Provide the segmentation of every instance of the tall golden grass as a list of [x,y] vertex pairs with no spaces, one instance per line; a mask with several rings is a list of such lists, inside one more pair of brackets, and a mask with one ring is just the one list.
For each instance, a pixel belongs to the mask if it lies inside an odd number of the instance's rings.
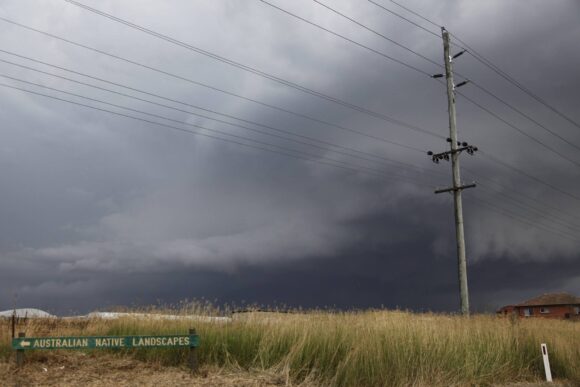
[[[339,386],[478,385],[542,380],[543,365],[540,353],[540,343],[547,342],[554,378],[580,384],[580,323],[542,319],[512,320],[495,316],[481,315],[464,318],[458,316],[431,314],[419,314],[397,311],[333,312],[313,311],[298,313],[247,313],[234,315],[232,321],[224,323],[146,318],[124,318],[116,320],[89,319],[85,320],[31,320],[17,329],[31,336],[169,334],[187,333],[189,328],[195,328],[202,339],[198,354],[200,364],[232,369],[263,370],[278,373],[294,383],[305,382]],[[187,351],[172,349],[149,349],[132,351],[116,350],[119,356],[133,356],[142,360],[170,365],[186,365]],[[9,325],[6,320],[1,328],[0,353],[6,359],[11,355]],[[174,311],[156,311],[161,313],[202,314],[208,311],[193,307]],[[32,359],[39,354],[26,354]]]

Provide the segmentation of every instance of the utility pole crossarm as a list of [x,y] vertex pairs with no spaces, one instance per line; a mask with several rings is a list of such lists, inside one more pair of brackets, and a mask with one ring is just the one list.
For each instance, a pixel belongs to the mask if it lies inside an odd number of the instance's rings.
[[448,192],[453,192],[462,190],[470,188],[475,188],[477,184],[473,183],[472,184],[468,184],[456,187],[442,189],[436,190],[433,192],[436,194]]
[[[427,152],[429,156],[432,156],[432,160],[436,163],[442,160],[449,161],[450,155],[464,151],[471,155],[479,149],[477,147],[470,145],[466,142],[460,143],[457,144],[462,146],[453,150],[442,152],[435,154],[431,151]],[[448,138],[448,143],[452,139]]]

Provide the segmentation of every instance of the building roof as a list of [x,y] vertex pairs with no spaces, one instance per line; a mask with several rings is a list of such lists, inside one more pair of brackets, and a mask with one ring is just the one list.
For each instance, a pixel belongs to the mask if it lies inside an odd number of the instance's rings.
[[562,292],[563,293],[550,293],[544,294],[539,296],[525,301],[516,305],[517,306],[533,306],[556,305],[561,305],[580,304],[580,297],[577,297],[571,294]]
[[12,317],[14,313],[17,318],[23,318],[27,317],[32,318],[36,318],[57,317],[52,315],[45,311],[33,308],[21,308],[19,309],[13,309],[0,312],[0,317]]

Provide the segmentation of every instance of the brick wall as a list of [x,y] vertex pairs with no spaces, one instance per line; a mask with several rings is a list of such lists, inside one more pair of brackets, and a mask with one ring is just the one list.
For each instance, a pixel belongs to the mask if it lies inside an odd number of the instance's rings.
[[515,314],[523,318],[533,317],[546,318],[572,319],[579,320],[580,316],[575,308],[580,308],[580,305],[568,305],[546,306],[531,306],[527,307],[521,306],[510,306],[512,305],[503,307],[499,310],[498,314],[503,315],[508,315]]

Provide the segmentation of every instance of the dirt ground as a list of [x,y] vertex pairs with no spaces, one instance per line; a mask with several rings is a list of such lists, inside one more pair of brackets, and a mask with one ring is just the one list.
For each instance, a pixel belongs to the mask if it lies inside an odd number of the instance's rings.
[[285,380],[279,376],[271,375],[265,373],[255,374],[247,372],[227,373],[218,369],[200,368],[198,375],[191,375],[186,368],[165,367],[125,358],[103,355],[93,356],[80,353],[73,353],[65,355],[54,355],[26,363],[20,370],[16,368],[14,362],[0,362],[0,387],[57,386],[61,387],[74,386],[109,387],[124,386],[153,386],[157,387],[170,386],[226,386],[261,387],[282,386],[287,385]]
[[[103,354],[95,355],[73,352],[63,354],[53,354],[38,358],[28,362],[20,369],[16,368],[14,362],[0,362],[0,387],[57,386],[62,387],[79,386],[102,387],[152,386],[156,387],[175,386],[211,386],[262,387],[285,386],[292,385],[284,377],[263,372],[255,373],[245,371],[233,372],[226,372],[222,370],[202,367],[196,375],[191,375],[187,369],[151,364],[132,359]],[[517,383],[495,387],[572,387],[572,384],[557,383]],[[304,383],[300,387],[315,387],[311,384]]]

